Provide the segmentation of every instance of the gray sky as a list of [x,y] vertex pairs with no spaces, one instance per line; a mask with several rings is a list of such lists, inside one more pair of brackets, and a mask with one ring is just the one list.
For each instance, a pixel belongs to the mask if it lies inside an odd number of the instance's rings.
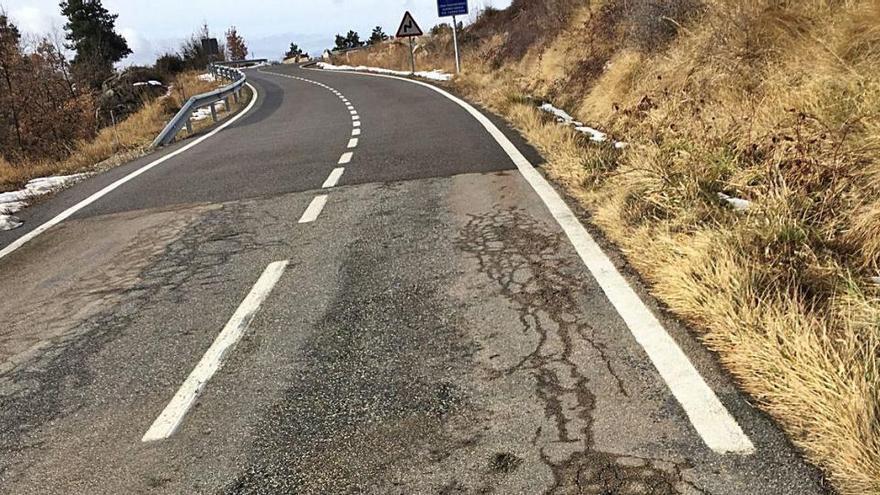
[[[104,0],[103,4],[109,11],[119,14],[117,29],[127,40],[133,53],[125,63],[150,64],[159,53],[176,49],[180,41],[196,30],[203,22],[207,22],[214,35],[220,37],[231,24],[246,38],[253,57],[276,59],[285,51],[290,42],[296,42],[304,49],[314,54],[333,45],[333,34],[343,34],[350,29],[358,31],[364,40],[375,25],[380,25],[389,35],[396,31],[405,10],[410,10],[425,31],[438,22],[436,0],[158,0],[146,1]],[[58,0],[0,0],[0,4],[24,33],[41,34],[63,29],[64,21],[59,12]],[[503,8],[510,4],[510,0],[468,0],[472,12],[485,5]]]

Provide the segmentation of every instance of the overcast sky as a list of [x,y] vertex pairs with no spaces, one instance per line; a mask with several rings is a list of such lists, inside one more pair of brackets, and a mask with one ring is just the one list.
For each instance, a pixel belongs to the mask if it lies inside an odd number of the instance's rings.
[[[410,10],[425,31],[438,22],[436,0],[132,0],[104,0],[103,4],[110,12],[119,14],[116,26],[134,52],[124,63],[149,64],[161,53],[176,50],[182,40],[195,31],[203,22],[207,22],[214,35],[220,38],[229,26],[235,25],[248,42],[252,57],[278,59],[292,41],[314,54],[333,45],[334,34],[354,29],[360,33],[362,39],[367,38],[373,27],[379,24],[389,35],[396,31],[405,10]],[[24,33],[41,34],[62,29],[65,21],[59,14],[58,0],[0,0],[0,5]],[[509,5],[510,0],[469,0],[472,12],[485,5],[503,8]]]

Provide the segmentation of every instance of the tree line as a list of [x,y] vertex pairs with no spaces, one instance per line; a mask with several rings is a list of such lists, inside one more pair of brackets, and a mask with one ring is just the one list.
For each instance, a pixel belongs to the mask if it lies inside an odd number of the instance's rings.
[[157,90],[154,85],[134,85],[135,82],[154,80],[167,82],[177,74],[190,69],[202,70],[213,61],[246,59],[249,54],[247,43],[235,27],[230,27],[215,53],[202,40],[212,38],[208,26],[204,25],[185,40],[177,51],[160,55],[152,67],[130,67],[119,71],[115,66],[132,52],[125,38],[116,31],[117,14],[110,13],[99,0],[64,0],[59,3],[60,12],[68,20],[63,27],[63,35],[52,36],[47,34],[26,38],[4,12],[0,10],[0,159],[12,164],[65,158],[74,152],[79,141],[93,138],[101,128],[139,109],[148,100],[164,93],[164,89]]
[[[389,39],[389,37],[380,26],[376,26],[372,31],[369,39],[362,41],[358,32],[351,30],[344,36],[339,34],[335,35],[335,43],[334,50],[338,51],[370,46],[378,44]],[[432,27],[430,31],[431,36],[435,36],[446,33],[451,34],[452,26],[446,23],[441,23]],[[463,30],[463,24],[460,20],[457,25],[459,31]]]
[[356,31],[350,30],[345,36],[337,34],[335,37],[335,45],[334,50],[343,50],[368,46],[380,43],[389,39],[389,37],[380,26],[376,26],[372,32],[370,38],[365,41],[361,41],[360,36]]

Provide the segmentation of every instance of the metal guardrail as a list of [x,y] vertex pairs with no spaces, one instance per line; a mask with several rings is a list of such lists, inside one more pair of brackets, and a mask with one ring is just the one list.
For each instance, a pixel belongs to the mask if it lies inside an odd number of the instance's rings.
[[246,75],[239,69],[213,64],[208,68],[215,77],[221,77],[231,82],[230,84],[211,92],[192,96],[183,106],[151,144],[151,148],[155,148],[169,144],[173,141],[182,128],[186,127],[188,132],[192,133],[191,117],[193,112],[201,108],[210,107],[213,121],[217,122],[216,102],[225,101],[227,109],[231,108],[230,97],[236,102],[239,101],[241,89],[246,84]]
[[255,65],[268,63],[268,59],[251,59],[247,60],[228,61],[222,62],[223,65],[229,67],[245,67]]

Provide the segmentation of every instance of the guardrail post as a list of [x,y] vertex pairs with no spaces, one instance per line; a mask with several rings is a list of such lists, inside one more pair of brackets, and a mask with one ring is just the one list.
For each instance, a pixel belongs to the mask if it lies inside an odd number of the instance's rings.
[[212,102],[210,105],[211,112],[212,118],[214,123],[218,122],[218,118],[216,108],[216,102]]
[[231,107],[231,102],[232,98],[229,96],[227,96],[224,100],[225,108],[227,112],[231,112],[232,106]]
[[234,103],[238,104],[239,102],[239,93],[237,89],[236,91],[234,91],[232,96],[234,101]]
[[190,118],[187,118],[185,124],[187,131],[188,135],[192,135],[193,134],[193,130],[192,123]]

